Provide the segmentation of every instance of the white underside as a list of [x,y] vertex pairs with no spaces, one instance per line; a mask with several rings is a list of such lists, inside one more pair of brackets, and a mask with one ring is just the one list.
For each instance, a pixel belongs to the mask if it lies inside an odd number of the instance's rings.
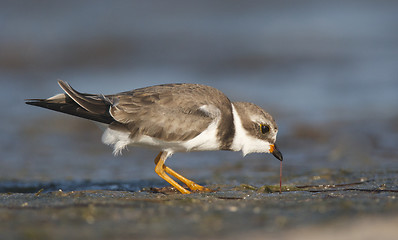
[[[160,139],[144,135],[134,138],[130,138],[129,132],[123,131],[119,131],[108,128],[105,131],[102,137],[103,143],[113,146],[114,149],[113,152],[116,155],[121,154],[123,149],[127,148],[127,146],[132,146],[145,147],[155,149],[161,151],[166,151],[170,153],[179,152],[200,151],[204,151],[219,150],[219,143],[217,139],[217,129],[221,116],[220,114],[217,114],[218,109],[213,109],[216,107],[211,107],[212,112],[208,113],[216,117],[207,128],[207,129],[193,139],[186,141],[164,141]],[[208,109],[208,107],[201,106],[202,110]]]

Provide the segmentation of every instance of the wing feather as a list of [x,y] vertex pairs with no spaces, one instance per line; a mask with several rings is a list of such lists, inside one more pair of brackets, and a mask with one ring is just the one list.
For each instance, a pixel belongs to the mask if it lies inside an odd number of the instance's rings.
[[[212,93],[220,94],[226,98],[222,93],[215,89],[207,86],[192,84],[169,84],[167,85],[161,85],[139,89],[129,92],[125,92],[117,95],[113,95],[112,98],[116,98],[117,104],[110,107],[110,114],[117,122],[122,123],[128,128],[131,133],[131,137],[140,134],[162,139],[168,141],[180,141],[192,139],[204,131],[207,127],[218,115],[213,112],[217,112],[218,106]],[[209,109],[213,110],[209,114]],[[210,107],[203,107],[208,105]]]

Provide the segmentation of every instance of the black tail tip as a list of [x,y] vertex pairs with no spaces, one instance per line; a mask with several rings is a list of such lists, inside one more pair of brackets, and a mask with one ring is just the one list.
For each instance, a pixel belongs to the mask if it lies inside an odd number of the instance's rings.
[[25,104],[36,106],[41,105],[44,101],[44,99],[26,99],[24,100]]

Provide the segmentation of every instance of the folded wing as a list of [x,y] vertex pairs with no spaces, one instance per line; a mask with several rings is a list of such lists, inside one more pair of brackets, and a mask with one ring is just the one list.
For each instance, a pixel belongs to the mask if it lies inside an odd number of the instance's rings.
[[168,84],[144,88],[111,96],[108,96],[116,102],[110,109],[110,115],[117,121],[110,126],[120,127],[120,123],[131,132],[130,136],[144,135],[169,141],[182,141],[191,139],[195,137],[205,130],[210,123],[217,117],[217,114],[210,111],[202,107],[206,103],[198,96],[209,95],[204,86],[191,84]]
[[138,89],[113,95],[88,94],[78,92],[65,82],[59,79],[58,83],[65,92],[65,94],[59,94],[47,99],[30,99],[26,100],[27,104],[41,107],[68,114],[108,124],[110,124],[109,127],[122,131],[129,131],[132,138],[138,135],[145,135],[156,138],[160,138],[167,141],[182,141],[192,139],[204,131],[211,122],[220,115],[219,107],[219,103],[214,100],[220,98],[214,98],[216,93],[229,101],[222,93],[215,89],[207,86],[195,84],[170,84],[160,85]]

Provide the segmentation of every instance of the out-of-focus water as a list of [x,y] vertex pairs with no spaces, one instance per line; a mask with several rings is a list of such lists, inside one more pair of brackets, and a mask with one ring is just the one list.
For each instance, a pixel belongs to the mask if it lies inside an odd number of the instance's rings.
[[[280,127],[279,144],[285,156],[286,174],[323,168],[377,169],[381,171],[397,168],[398,118],[398,1],[292,1],[283,3],[268,1],[241,2],[235,1],[201,1],[197,2],[173,1],[131,1],[109,2],[105,1],[65,2],[42,1],[25,3],[6,1],[0,6],[0,106],[1,130],[0,180],[50,180],[83,179],[116,180],[157,178],[152,160],[157,154],[147,150],[131,149],[125,156],[114,158],[111,154],[111,149],[101,143],[101,131],[88,121],[25,105],[24,98],[45,98],[60,92],[55,80],[64,79],[81,92],[112,93],[161,83],[184,82],[208,84],[221,90],[233,100],[254,102],[273,113]],[[175,154],[169,164],[183,170],[185,175],[199,178],[223,176],[253,176],[277,173],[278,163],[272,156],[252,155],[243,160],[240,154],[227,152]]]

